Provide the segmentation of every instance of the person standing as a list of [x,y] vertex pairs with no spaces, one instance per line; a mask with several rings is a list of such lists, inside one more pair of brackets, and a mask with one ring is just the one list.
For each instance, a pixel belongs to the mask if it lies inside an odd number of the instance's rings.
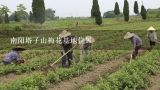
[[[71,64],[71,60],[73,59],[73,54],[72,56],[73,51],[71,50],[72,48],[72,41],[71,43],[72,37],[71,32],[69,32],[65,30],[63,31],[59,34],[59,36],[61,40],[61,44],[60,44],[63,50],[61,53],[62,57],[63,55],[62,60],[62,67],[64,67],[68,66],[68,68]],[[68,61],[68,65],[66,65],[67,63]]]
[[139,50],[140,50],[142,45],[142,41],[140,37],[137,35],[133,33],[127,32],[125,36],[124,35],[124,39],[129,39],[133,45],[132,59],[135,59],[138,54]]
[[85,38],[81,40],[80,45],[80,49],[82,54],[89,54],[87,53],[91,50],[92,46],[92,45],[95,41],[95,39],[91,36],[86,36]]
[[92,36],[86,36],[85,38],[80,41],[80,52],[81,50],[80,54],[81,56],[80,55],[80,60],[82,60],[84,55],[88,55],[92,48],[92,44],[96,41],[95,40]]
[[147,34],[148,40],[150,44],[150,49],[148,50],[152,50],[155,45],[156,45],[157,39],[156,29],[155,28],[151,26],[152,27],[150,27],[147,29],[148,33]]
[[5,55],[5,57],[3,61],[4,65],[7,65],[12,63],[13,62],[16,64],[24,63],[24,60],[21,60],[20,55],[21,52],[25,50],[25,49],[20,46],[16,46],[18,47],[12,49],[12,51]]

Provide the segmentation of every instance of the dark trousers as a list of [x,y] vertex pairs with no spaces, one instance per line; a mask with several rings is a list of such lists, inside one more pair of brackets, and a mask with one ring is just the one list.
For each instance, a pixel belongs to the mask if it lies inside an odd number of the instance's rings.
[[149,41],[150,43],[150,47],[153,48],[156,44],[157,43],[153,41]]
[[138,54],[140,49],[141,49],[141,46],[136,46],[136,47],[133,53],[132,54],[132,58],[135,59]]
[[[62,67],[69,66],[71,65],[71,60],[73,60],[72,50],[71,52],[68,52],[68,50],[65,50],[65,52],[61,52],[61,55],[64,55],[67,51],[68,53],[64,56],[62,58]],[[68,62],[68,65],[65,64]]]
[[2,61],[4,65],[12,64],[10,62]]
[[151,47],[147,49],[150,51],[154,48],[154,47],[156,44],[157,43],[153,41],[149,41],[150,46]]

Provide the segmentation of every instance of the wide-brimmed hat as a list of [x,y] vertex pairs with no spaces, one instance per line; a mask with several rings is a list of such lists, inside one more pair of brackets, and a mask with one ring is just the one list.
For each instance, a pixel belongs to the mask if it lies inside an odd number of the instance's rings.
[[18,46],[16,47],[11,50],[18,51],[22,51],[27,50],[21,46]]
[[86,36],[85,38],[87,42],[92,43],[96,42],[95,41],[95,39],[91,36]]
[[146,30],[149,31],[156,31],[156,29],[152,26],[151,26]]
[[61,38],[63,38],[71,35],[71,32],[69,32],[65,30],[63,31],[59,34],[60,39]]
[[125,36],[124,35],[124,39],[128,39],[134,36],[136,34],[128,32],[127,32]]

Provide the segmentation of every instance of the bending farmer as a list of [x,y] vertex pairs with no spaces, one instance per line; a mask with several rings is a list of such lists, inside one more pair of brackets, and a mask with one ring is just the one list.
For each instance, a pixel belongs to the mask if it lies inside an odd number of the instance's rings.
[[13,48],[11,52],[5,55],[5,57],[3,61],[3,62],[5,65],[10,64],[13,62],[17,64],[24,63],[24,62],[25,61],[20,59],[20,55],[19,55],[22,51],[26,50],[25,49],[19,46],[15,47],[17,48]]
[[142,45],[142,41],[140,37],[139,36],[134,34],[134,33],[127,32],[125,36],[124,35],[124,39],[130,39],[132,44],[133,44],[133,50],[132,55],[132,59],[135,59],[138,54],[138,52]]

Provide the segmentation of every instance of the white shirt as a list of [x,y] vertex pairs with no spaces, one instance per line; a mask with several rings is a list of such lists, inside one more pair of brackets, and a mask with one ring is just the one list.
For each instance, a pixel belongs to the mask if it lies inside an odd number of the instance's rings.
[[151,32],[153,33],[149,32],[148,32],[147,36],[150,41],[155,42],[157,41],[157,36],[156,32]]

